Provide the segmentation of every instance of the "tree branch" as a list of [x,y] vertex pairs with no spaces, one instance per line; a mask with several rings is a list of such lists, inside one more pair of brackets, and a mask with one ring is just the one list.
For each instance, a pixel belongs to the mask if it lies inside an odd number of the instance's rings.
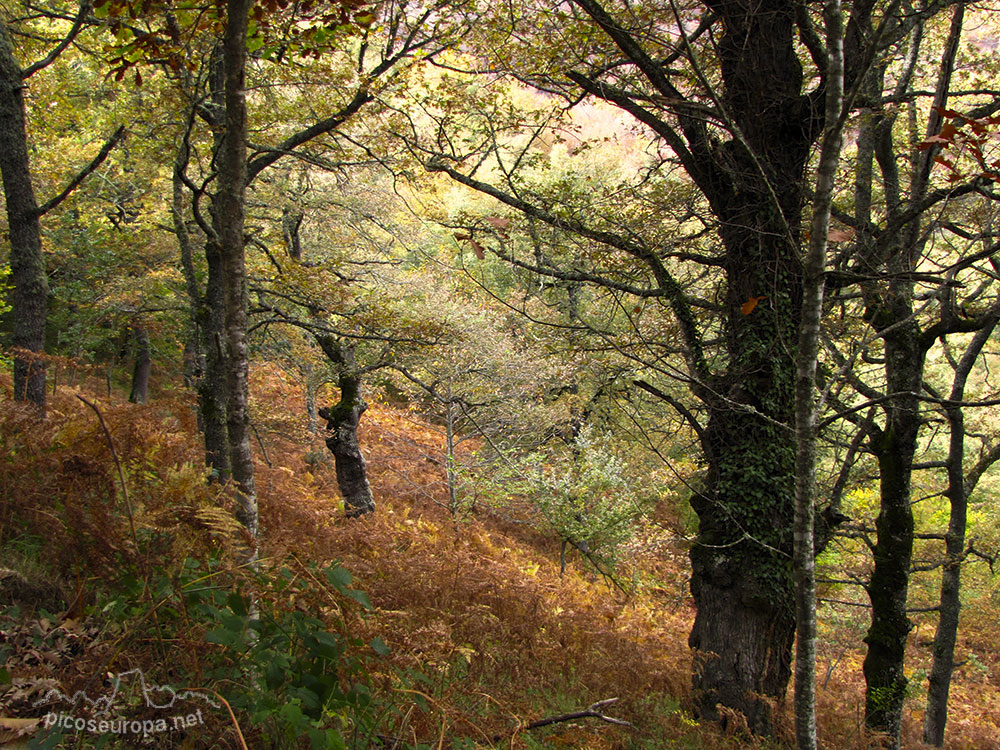
[[108,140],[94,159],[70,181],[63,191],[42,205],[37,209],[36,216],[41,217],[59,205],[92,173],[103,163],[118,143],[123,139],[127,132],[125,126],[120,126]]
[[69,32],[64,38],[45,58],[30,65],[22,71],[21,78],[25,80],[54,62],[59,56],[74,40],[82,29],[92,8],[92,0],[83,0],[77,15]]

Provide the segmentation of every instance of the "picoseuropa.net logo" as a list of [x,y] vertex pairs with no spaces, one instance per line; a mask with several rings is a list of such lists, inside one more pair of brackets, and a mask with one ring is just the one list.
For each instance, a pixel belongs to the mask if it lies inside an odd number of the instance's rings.
[[220,707],[212,697],[199,691],[185,690],[177,691],[167,685],[148,685],[141,668],[109,676],[111,683],[108,692],[92,700],[85,691],[78,691],[70,696],[57,689],[51,689],[35,702],[36,707],[51,707],[41,720],[41,726],[47,730],[105,735],[149,735],[166,732],[187,732],[204,724],[207,713]]

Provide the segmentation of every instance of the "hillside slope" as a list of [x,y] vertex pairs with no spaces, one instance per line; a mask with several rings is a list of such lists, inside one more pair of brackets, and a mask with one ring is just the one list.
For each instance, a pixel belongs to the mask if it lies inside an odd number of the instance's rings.
[[[748,738],[735,715],[725,729],[697,724],[687,712],[691,655],[685,643],[693,612],[686,592],[683,543],[650,529],[655,554],[638,545],[628,565],[628,595],[613,587],[573,557],[561,576],[558,545],[539,531],[486,511],[456,520],[446,512],[441,435],[411,412],[376,405],[365,415],[362,436],[378,506],[375,515],[350,521],[343,517],[332,472],[317,444],[310,445],[298,418],[289,412],[286,424],[261,425],[258,481],[263,534],[262,561],[265,570],[287,566],[307,577],[311,565],[340,562],[374,606],[367,614],[336,605],[324,611],[366,642],[380,637],[390,652],[368,666],[379,704],[394,707],[384,735],[427,747],[728,748],[768,745]],[[4,397],[0,402],[0,434],[5,456],[0,465],[0,563],[57,583],[68,596],[62,624],[84,634],[74,652],[32,662],[16,649],[19,636],[39,624],[26,613],[3,624],[8,673],[17,678],[41,672],[68,685],[91,679],[95,671],[121,671],[136,664],[151,670],[209,647],[182,640],[151,642],[148,636],[127,638],[108,621],[118,610],[93,606],[111,599],[116,567],[131,559],[139,570],[164,570],[181,557],[230,549],[240,534],[226,516],[226,493],[203,484],[190,401],[165,396],[146,408],[83,393],[98,403],[123,469],[137,534],[133,543],[115,463],[94,412],[65,387],[53,398],[50,418],[39,426]],[[820,691],[820,728],[824,748],[876,747],[862,730],[861,643],[837,640],[856,623],[826,625],[827,641],[820,653],[820,674],[831,673]],[[996,686],[996,650],[957,674],[948,748],[1000,748],[1000,693]],[[620,699],[605,712],[635,725],[630,729],[586,717],[526,732],[526,723],[578,710],[610,697]],[[918,747],[922,686],[916,678],[905,727],[908,746]],[[274,391],[270,414],[298,407],[296,393]],[[911,647],[911,663],[917,671],[930,659],[923,639]],[[136,601],[127,616],[148,624],[151,609]],[[213,746],[230,747],[221,728]],[[9,692],[0,704],[12,708]]]

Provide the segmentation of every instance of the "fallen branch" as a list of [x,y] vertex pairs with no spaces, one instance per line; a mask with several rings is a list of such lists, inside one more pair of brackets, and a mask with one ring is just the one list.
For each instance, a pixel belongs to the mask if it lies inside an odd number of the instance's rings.
[[[534,721],[516,728],[515,732],[537,729],[554,724],[586,718],[596,718],[611,724],[628,727],[633,729],[637,728],[631,722],[606,715],[602,709],[618,701],[617,697],[595,702],[583,710],[563,714]],[[494,743],[504,739],[504,735],[499,735],[493,738]]]

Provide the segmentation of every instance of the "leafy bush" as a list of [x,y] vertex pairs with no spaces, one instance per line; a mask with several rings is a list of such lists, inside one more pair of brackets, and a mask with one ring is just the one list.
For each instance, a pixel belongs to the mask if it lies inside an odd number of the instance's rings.
[[[148,685],[184,685],[176,694],[186,691],[210,697],[219,708],[198,722],[197,733],[223,738],[224,747],[308,748],[313,749],[368,747],[378,719],[369,684],[368,661],[389,651],[377,637],[367,644],[349,634],[346,622],[350,612],[372,608],[365,594],[351,587],[351,575],[339,565],[286,567],[267,573],[235,572],[216,559],[204,562],[187,557],[176,575],[161,574],[142,580],[127,573],[101,601],[92,616],[105,622],[103,635],[95,639],[93,651],[100,651],[101,641],[113,636],[133,669],[135,655],[150,661],[139,666]],[[54,731],[42,733],[33,741],[38,748],[58,747],[71,740],[81,747],[103,747],[110,740],[147,746],[173,746],[178,735],[171,731],[120,737],[91,732],[63,733],[57,725]],[[166,720],[146,705],[142,694],[116,690],[114,709],[128,713],[128,719]]]
[[543,527],[563,541],[577,546],[590,561],[604,568],[613,568],[623,547],[633,536],[636,523],[649,508],[650,502],[635,489],[624,462],[613,450],[607,438],[585,428],[576,439],[570,451],[548,454],[537,452],[525,455],[516,460],[498,464],[491,483],[484,493],[495,508],[507,505],[512,497],[524,498],[536,512]]

